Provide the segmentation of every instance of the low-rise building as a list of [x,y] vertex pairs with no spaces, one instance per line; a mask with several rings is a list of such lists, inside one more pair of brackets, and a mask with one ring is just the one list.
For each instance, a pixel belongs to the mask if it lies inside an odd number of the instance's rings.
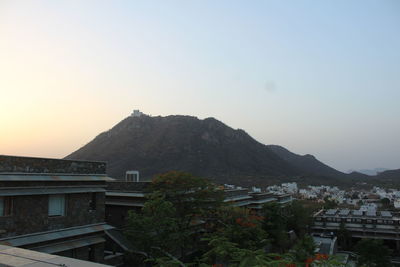
[[106,181],[114,180],[106,176],[106,164],[102,162],[95,162],[8,156],[0,156],[0,245],[19,247],[41,252],[97,262],[104,262],[105,231],[114,228],[105,223],[105,193]]
[[340,209],[330,209],[326,210],[321,210],[314,215],[314,220],[312,228],[315,233],[324,233],[337,232],[341,226],[345,227],[351,234],[353,238],[367,238],[389,240],[396,241],[396,246],[397,250],[400,250],[400,218],[399,214],[388,211],[375,211],[371,210],[367,211],[360,210]]

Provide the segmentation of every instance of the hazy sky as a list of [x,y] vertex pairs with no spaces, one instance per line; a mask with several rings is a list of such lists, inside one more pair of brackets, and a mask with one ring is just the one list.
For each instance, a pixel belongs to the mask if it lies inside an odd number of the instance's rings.
[[312,1],[296,0],[256,1],[188,0],[174,1],[30,1],[0,0],[0,154],[63,157],[80,147],[130,114],[135,107],[151,115],[186,114],[201,118],[214,117],[234,128],[242,128],[259,141],[266,144],[279,144],[299,154],[312,154],[324,162],[340,170],[381,167],[400,168],[400,0],[358,1],[352,0]]

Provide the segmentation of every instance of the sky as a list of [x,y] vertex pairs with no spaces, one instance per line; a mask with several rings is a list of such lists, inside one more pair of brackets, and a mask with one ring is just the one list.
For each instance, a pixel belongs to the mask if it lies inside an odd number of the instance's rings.
[[89,142],[98,134],[111,128],[137,108],[150,115],[190,115],[202,118],[213,117],[236,129],[243,129],[261,143],[281,145],[298,154],[312,154],[325,163],[341,171],[381,167],[393,169],[400,168],[400,1],[394,0],[315,0],[237,1],[233,0],[99,1],[36,1],[0,0],[0,154],[13,155],[62,158]]

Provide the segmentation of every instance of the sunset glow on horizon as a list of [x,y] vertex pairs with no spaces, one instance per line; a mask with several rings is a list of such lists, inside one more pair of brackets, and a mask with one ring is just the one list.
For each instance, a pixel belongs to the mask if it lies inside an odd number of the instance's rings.
[[282,145],[297,154],[312,154],[325,163],[340,170],[384,167],[395,169],[400,168],[400,3],[396,1],[358,1],[217,1],[1,1],[0,9],[0,154],[63,158],[128,116],[135,108],[152,115],[191,115],[201,118],[214,117],[232,127],[243,129],[261,143]]

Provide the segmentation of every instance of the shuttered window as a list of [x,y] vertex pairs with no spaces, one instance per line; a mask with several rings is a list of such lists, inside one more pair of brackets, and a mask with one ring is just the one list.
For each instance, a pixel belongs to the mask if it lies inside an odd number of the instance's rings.
[[4,198],[2,197],[0,197],[0,216],[4,216]]
[[12,197],[0,197],[0,216],[10,216],[12,212]]
[[48,210],[48,215],[51,216],[64,216],[65,214],[65,195],[49,195]]

